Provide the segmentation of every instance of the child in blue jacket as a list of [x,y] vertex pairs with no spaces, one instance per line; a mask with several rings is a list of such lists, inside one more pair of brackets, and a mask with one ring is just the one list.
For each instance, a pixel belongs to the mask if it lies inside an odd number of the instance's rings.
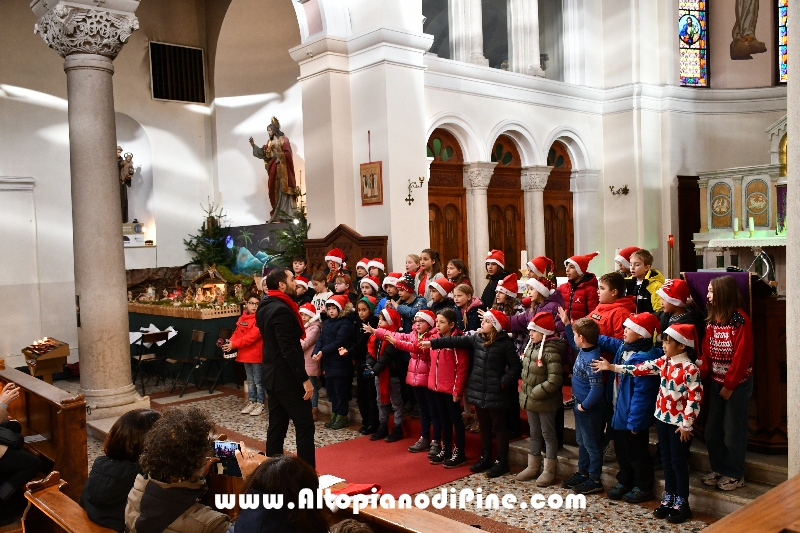
[[590,494],[604,491],[601,479],[603,460],[603,438],[604,416],[606,408],[603,387],[602,373],[593,371],[591,362],[601,359],[599,343],[599,325],[589,317],[585,317],[572,324],[564,308],[559,308],[559,315],[565,326],[566,339],[577,353],[572,372],[572,391],[575,398],[574,407],[576,438],[579,449],[578,471],[562,483],[563,488],[571,488],[576,494]]
[[[608,493],[608,499],[623,500],[629,503],[640,503],[654,499],[653,491],[654,475],[653,464],[649,449],[649,429],[654,420],[652,414],[659,388],[659,376],[642,377],[634,379],[632,375],[616,374],[606,383],[606,401],[614,407],[611,423],[617,458],[620,469],[617,475],[617,484]],[[655,333],[659,331],[659,319],[654,315],[647,312],[629,316],[624,322],[624,336],[622,340],[601,335],[598,342],[601,351],[615,354],[613,364],[634,365],[661,358],[664,352],[654,344]]]

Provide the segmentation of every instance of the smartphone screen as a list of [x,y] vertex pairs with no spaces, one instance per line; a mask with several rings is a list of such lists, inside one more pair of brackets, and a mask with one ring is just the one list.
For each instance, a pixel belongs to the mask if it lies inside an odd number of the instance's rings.
[[242,477],[241,471],[238,464],[235,454],[241,447],[238,443],[229,441],[214,441],[214,456],[220,459],[217,471],[220,474],[229,476]]

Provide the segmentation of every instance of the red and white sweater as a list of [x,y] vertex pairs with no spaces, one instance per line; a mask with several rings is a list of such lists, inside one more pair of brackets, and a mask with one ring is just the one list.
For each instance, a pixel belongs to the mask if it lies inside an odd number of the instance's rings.
[[753,350],[752,329],[751,321],[742,309],[735,311],[728,325],[708,324],[703,344],[703,358],[709,362],[713,380],[728,390],[733,390],[752,375]]
[[699,368],[684,353],[670,359],[666,356],[634,365],[615,365],[615,372],[638,376],[660,375],[661,379],[654,416],[659,420],[665,423],[680,426],[686,430],[690,430],[699,413],[703,390]]

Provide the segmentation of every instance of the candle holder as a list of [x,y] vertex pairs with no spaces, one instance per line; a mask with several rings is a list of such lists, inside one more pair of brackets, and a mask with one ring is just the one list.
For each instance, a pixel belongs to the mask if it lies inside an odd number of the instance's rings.
[[749,230],[749,238],[753,238],[753,236],[755,232],[754,230]]
[[412,189],[417,188],[417,189],[422,188],[425,178],[423,177],[418,177],[419,183],[418,184],[410,179],[408,181],[408,197],[404,200],[408,203],[409,207],[414,201],[412,194]]
[[733,238],[735,239],[738,239],[739,237],[739,231],[738,229],[734,229],[733,234],[734,234]]

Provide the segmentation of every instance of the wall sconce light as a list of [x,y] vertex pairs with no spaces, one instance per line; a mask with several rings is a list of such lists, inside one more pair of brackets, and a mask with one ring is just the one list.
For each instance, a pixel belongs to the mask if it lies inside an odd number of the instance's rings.
[[615,190],[613,186],[609,186],[612,195],[628,195],[630,191],[626,183],[624,186],[616,190]]
[[424,184],[425,178],[423,177],[418,177],[419,183],[413,182],[410,178],[408,181],[408,195],[405,200],[409,206],[414,202],[414,198],[412,196],[412,189],[416,188],[417,189],[422,188],[423,182]]

